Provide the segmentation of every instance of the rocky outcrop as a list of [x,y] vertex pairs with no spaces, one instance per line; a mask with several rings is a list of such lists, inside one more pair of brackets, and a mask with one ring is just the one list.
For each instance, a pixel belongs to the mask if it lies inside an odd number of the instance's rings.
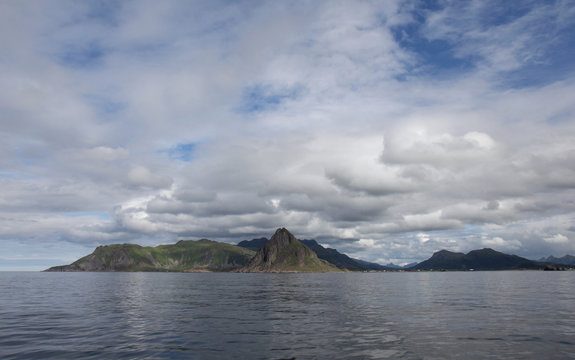
[[285,228],[280,228],[275,233],[258,251],[248,264],[239,271],[244,272],[322,272],[339,271],[335,266],[323,260],[319,259],[315,252],[300,242]]

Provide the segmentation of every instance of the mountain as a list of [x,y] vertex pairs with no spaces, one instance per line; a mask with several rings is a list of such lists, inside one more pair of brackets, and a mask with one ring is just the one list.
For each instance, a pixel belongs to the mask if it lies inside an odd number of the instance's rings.
[[486,248],[479,250],[473,250],[466,254],[453,252],[442,250],[434,253],[432,257],[410,268],[410,270],[501,270],[524,269],[543,269],[545,265],[514,255],[510,255],[495,251],[496,250]]
[[258,251],[248,264],[239,271],[244,272],[323,272],[340,271],[335,266],[323,260],[319,259],[316,253],[308,247],[299,241],[285,228],[279,228],[275,233]]
[[540,261],[548,263],[560,265],[575,266],[575,256],[570,255],[566,255],[564,256],[559,258],[552,256],[548,256],[547,258],[543,258],[538,261]]
[[93,253],[82,258],[69,265],[53,267],[45,271],[231,271],[246,265],[255,253],[249,250],[233,245],[204,239],[196,241],[188,240],[183,240],[171,245],[161,245],[154,247],[144,247],[133,244],[119,244],[97,247]]
[[408,269],[418,264],[417,262],[413,262],[415,263],[410,263],[403,266],[390,263],[386,264],[385,266],[392,269],[400,270],[404,269]]
[[[341,253],[335,249],[329,248],[325,248],[314,240],[305,240],[298,240],[315,252],[319,259],[324,260],[343,270],[356,271],[381,270],[390,270],[390,268],[379,264],[356,259],[352,258],[347,255]],[[259,238],[261,239],[245,240],[237,244],[238,246],[257,251],[267,242],[267,238]]]
[[345,254],[341,253],[335,249],[330,248],[326,248],[322,246],[314,240],[301,240],[302,243],[314,251],[320,259],[324,260],[332,264],[341,269],[353,271],[382,270],[388,270],[390,269],[379,264],[356,259],[352,258]]
[[264,237],[261,238],[249,240],[244,240],[238,243],[237,246],[245,248],[253,251],[256,252],[268,241],[268,239]]

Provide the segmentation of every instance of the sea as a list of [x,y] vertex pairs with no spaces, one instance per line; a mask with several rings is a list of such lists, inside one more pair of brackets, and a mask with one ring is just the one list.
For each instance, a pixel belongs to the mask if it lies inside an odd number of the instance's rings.
[[0,272],[0,359],[503,359],[575,359],[575,272],[512,271],[475,272],[341,273],[309,274],[179,273],[76,273]]

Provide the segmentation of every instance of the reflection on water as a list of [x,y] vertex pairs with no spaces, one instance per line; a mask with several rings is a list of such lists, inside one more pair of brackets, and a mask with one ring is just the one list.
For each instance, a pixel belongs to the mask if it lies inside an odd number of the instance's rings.
[[222,274],[142,273],[0,273],[0,359],[94,359],[98,358],[161,359],[274,359],[295,357],[299,359],[362,359],[531,358],[564,359],[575,358],[575,272],[558,273],[528,271],[524,272],[288,274]]

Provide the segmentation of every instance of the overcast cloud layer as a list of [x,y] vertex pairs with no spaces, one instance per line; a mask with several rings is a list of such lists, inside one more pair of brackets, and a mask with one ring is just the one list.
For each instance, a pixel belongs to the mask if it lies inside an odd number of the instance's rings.
[[575,4],[571,1],[213,1],[6,1],[0,4],[0,269],[40,269],[73,261],[99,245],[126,242],[153,245],[203,237],[232,243],[272,234],[277,227],[285,226],[299,238],[313,238],[352,256],[373,261],[403,263],[423,260],[439,249],[462,251],[486,247],[531,258],[575,252]]

